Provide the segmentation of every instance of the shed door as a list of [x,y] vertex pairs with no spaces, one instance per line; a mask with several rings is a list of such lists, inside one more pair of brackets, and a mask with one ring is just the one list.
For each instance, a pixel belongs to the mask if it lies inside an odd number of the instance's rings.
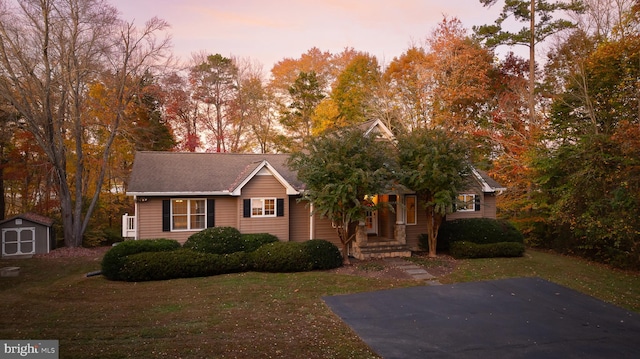
[[2,250],[3,256],[35,254],[35,227],[29,227],[27,228],[8,228],[2,230]]

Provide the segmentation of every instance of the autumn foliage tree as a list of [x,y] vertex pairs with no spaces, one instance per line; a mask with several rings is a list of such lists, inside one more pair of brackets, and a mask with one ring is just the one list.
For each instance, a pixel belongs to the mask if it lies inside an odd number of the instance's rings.
[[427,41],[429,48],[427,60],[431,68],[432,93],[430,97],[431,105],[431,120],[434,125],[444,126],[471,133],[483,109],[489,86],[489,72],[492,67],[492,53],[483,48],[466,34],[466,30],[458,19],[445,19],[435,28]]
[[368,54],[359,54],[351,61],[338,77],[335,85],[331,94],[331,98],[334,102],[338,111],[338,115],[336,127],[343,127],[353,125],[364,122],[370,118],[372,97],[376,92],[376,87],[378,86],[381,75],[378,63],[376,58]]
[[320,82],[315,72],[312,71],[308,73],[304,72],[300,72],[297,79],[289,89],[290,103],[282,112],[280,123],[283,127],[287,136],[286,146],[291,149],[297,149],[304,148],[306,143],[311,137],[313,126],[312,118],[316,108],[325,96],[322,90]]
[[[0,80],[0,94],[20,115],[37,143],[44,152],[52,168],[54,188],[60,201],[60,214],[63,225],[65,246],[79,247],[91,216],[97,205],[113,143],[125,118],[125,112],[133,87],[130,80],[141,75],[164,54],[169,40],[157,38],[167,25],[164,21],[153,19],[140,28],[118,19],[116,9],[101,0],[41,1],[21,1],[17,8],[3,8],[0,14],[0,65],[3,76]],[[111,108],[113,114],[108,123],[97,123],[88,117],[86,89],[102,76],[109,76],[116,94]],[[86,148],[92,147],[90,154],[102,162],[91,186],[95,190],[89,191]],[[107,134],[99,145],[91,132],[100,130]]]
[[[627,23],[623,22],[617,25],[625,28],[623,32],[613,31],[607,39],[591,34],[584,29],[579,29],[553,52],[549,66],[556,92],[552,98],[550,131],[546,135],[548,146],[541,146],[535,162],[540,195],[537,200],[548,219],[546,231],[538,233],[542,245],[579,253],[588,257],[626,268],[640,268],[640,223],[636,214],[640,209],[639,152],[637,137],[640,125],[640,87],[637,80],[640,76],[640,31]],[[629,6],[621,19],[633,18],[634,8]]]
[[230,115],[229,115],[231,103],[236,96],[238,88],[237,79],[238,68],[232,60],[219,54],[209,55],[190,69],[189,80],[192,86],[192,96],[197,103],[198,115],[205,126],[212,134],[212,141],[215,152],[227,152],[229,132],[231,124]]

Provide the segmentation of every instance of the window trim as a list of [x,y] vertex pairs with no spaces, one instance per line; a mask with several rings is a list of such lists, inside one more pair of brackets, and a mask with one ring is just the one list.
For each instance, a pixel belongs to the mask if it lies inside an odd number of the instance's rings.
[[[456,212],[472,212],[476,211],[476,203],[478,195],[474,193],[460,193],[457,197],[456,208]],[[465,207],[470,204],[471,208],[464,208],[460,207],[460,203],[466,204],[465,205]],[[463,197],[462,201],[459,197]],[[466,198],[470,196],[470,200]]]
[[[170,221],[170,231],[173,232],[200,231],[206,229],[208,224],[208,203],[207,199],[203,198],[171,198],[170,201],[170,209],[169,213]],[[187,228],[180,228],[178,229],[174,228],[174,218],[176,215],[174,212],[174,201],[187,201],[187,211],[186,215],[187,219]],[[191,201],[204,201],[204,209],[203,213],[191,214]],[[203,228],[192,228],[191,225],[193,216],[201,216],[203,219]],[[185,214],[177,214],[181,216],[185,216]]]
[[[418,220],[417,213],[417,195],[405,195],[404,202],[405,202],[404,211],[404,216],[405,224],[408,225],[417,225]],[[414,206],[413,210],[414,214],[413,219],[414,217],[414,221],[413,223],[409,223],[408,208],[408,200],[409,198],[413,198],[414,202]]]
[[[252,197],[250,200],[251,209],[250,207],[250,218],[270,218],[277,217],[277,198],[273,197]],[[265,214],[265,206],[267,200],[273,201],[273,214]],[[261,213],[263,213],[258,215],[254,214],[254,209],[259,208],[254,206],[254,201],[258,200],[262,202]]]

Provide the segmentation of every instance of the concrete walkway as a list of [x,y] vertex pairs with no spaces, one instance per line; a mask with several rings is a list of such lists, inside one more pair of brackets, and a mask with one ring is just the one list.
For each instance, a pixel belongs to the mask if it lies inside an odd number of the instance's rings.
[[385,262],[395,267],[404,271],[411,276],[414,280],[424,280],[426,285],[441,285],[441,284],[436,277],[429,273],[421,266],[412,263],[405,260],[401,258],[386,258]]

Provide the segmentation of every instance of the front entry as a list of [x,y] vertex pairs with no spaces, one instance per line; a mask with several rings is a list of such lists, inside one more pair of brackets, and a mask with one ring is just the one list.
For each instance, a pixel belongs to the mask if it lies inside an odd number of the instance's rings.
[[378,234],[378,212],[379,211],[376,210],[372,211],[367,211],[367,215],[365,223],[367,234],[371,234],[376,235]]

